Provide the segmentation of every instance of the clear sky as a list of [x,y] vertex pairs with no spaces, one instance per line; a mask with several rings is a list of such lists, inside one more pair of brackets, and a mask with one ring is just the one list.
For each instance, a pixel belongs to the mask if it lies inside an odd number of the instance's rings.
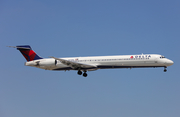
[[[179,52],[180,48],[180,0],[85,0],[0,0],[0,51],[1,55],[0,80],[0,117],[180,117],[180,79],[179,75],[180,56]],[[163,68],[129,69],[100,70],[92,72],[88,72],[88,78],[77,75],[76,71],[48,71],[30,67],[24,66],[25,58],[15,49],[5,47],[8,46],[25,45],[30,45],[37,54],[43,57],[55,56],[56,57],[68,57],[112,55],[151,54],[160,54],[174,61],[174,65],[169,67],[167,73],[163,73]]]

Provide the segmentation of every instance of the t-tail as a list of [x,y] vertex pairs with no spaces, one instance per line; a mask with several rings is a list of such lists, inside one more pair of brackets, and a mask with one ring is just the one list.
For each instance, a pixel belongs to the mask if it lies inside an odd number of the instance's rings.
[[32,49],[29,45],[22,45],[18,46],[14,46],[16,47],[12,46],[8,46],[10,47],[17,48],[17,50],[19,50],[25,58],[27,61],[31,61],[40,59],[44,59],[43,58],[37,55]]

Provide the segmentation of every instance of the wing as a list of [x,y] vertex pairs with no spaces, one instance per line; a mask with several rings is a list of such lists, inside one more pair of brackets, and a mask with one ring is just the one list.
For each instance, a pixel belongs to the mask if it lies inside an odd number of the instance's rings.
[[52,58],[56,59],[54,60],[59,60],[62,64],[66,65],[74,69],[78,69],[81,68],[79,69],[84,68],[94,68],[98,67],[94,65],[90,65],[82,63],[74,62],[67,60],[59,58],[51,57]]

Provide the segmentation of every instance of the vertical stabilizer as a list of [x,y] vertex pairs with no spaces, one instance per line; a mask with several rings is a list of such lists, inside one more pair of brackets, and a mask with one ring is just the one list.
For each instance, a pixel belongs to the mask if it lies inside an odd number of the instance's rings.
[[20,46],[16,46],[15,49],[16,47],[18,51],[19,50],[25,58],[27,61],[38,60],[38,59],[42,59],[42,57],[38,56],[32,49],[29,45],[22,45]]

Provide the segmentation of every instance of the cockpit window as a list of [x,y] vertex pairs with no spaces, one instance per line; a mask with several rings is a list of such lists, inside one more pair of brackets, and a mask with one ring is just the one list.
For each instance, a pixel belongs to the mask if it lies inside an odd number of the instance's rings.
[[166,58],[163,56],[159,57],[162,58]]

